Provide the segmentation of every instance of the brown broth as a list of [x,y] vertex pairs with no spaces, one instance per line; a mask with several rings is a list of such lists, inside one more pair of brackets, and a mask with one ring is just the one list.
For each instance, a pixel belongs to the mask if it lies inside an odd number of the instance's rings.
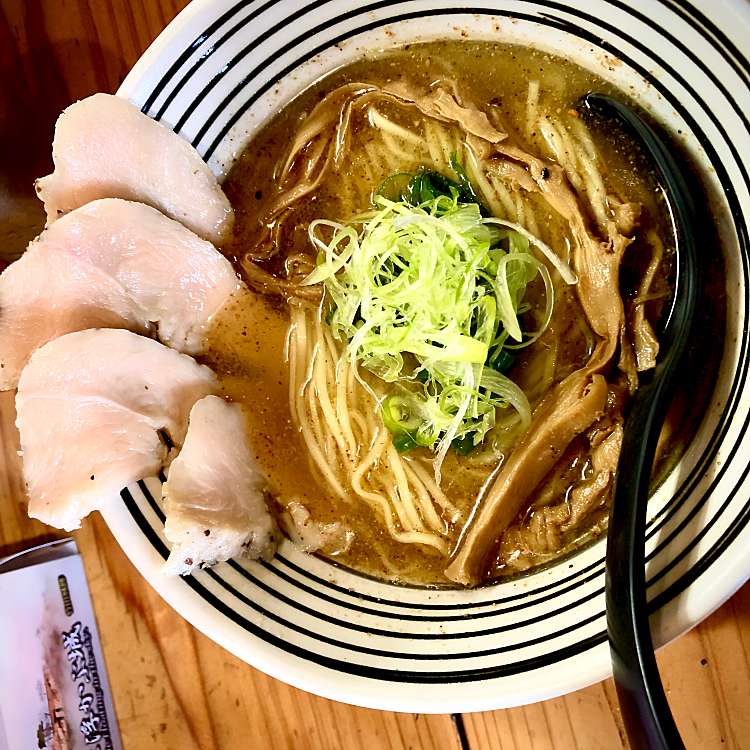
[[[267,476],[278,513],[292,499],[303,503],[317,522],[342,521],[355,532],[354,545],[335,561],[374,577],[420,585],[445,585],[445,558],[422,548],[393,541],[378,517],[363,503],[343,503],[322,485],[308,465],[304,444],[292,421],[288,405],[288,372],[283,352],[289,319],[285,303],[277,297],[245,294],[219,316],[211,333],[207,360],[220,374],[225,394],[244,405],[256,457]],[[395,51],[368,56],[323,78],[277,114],[251,141],[230,172],[224,186],[236,212],[235,237],[225,251],[237,263],[255,243],[259,230],[259,218],[275,188],[275,167],[289,145],[290,135],[323,95],[343,83],[358,81],[382,84],[403,78],[425,85],[444,75],[457,80],[464,96],[481,106],[494,105],[519,143],[533,153],[539,153],[541,135],[523,132],[528,80],[537,79],[548,110],[561,114],[571,112],[580,96],[591,89],[617,94],[601,79],[565,60],[534,50],[486,42],[448,41],[410,45]],[[608,166],[607,189],[644,206],[641,234],[649,227],[658,233],[670,254],[670,234],[661,197],[647,164],[627,139],[596,127],[591,133]],[[361,196],[341,195],[341,175],[331,174],[321,185],[282,236],[287,251],[310,253],[307,225],[313,218],[341,218]],[[468,516],[491,470],[472,471],[472,460],[449,453],[444,469],[444,492]],[[561,339],[564,350],[554,376],[557,382],[587,360],[584,332],[576,331]],[[677,457],[687,441],[684,425],[694,428],[702,407],[680,412],[663,455]],[[605,507],[563,544],[561,552],[571,551],[602,532],[606,519]],[[522,386],[545,353],[545,336],[522,355],[511,374]],[[568,290],[560,296],[553,327],[571,325],[584,317],[575,295]],[[566,223],[547,209],[541,235],[553,248],[560,247],[569,232]],[[363,159],[354,155],[344,176],[369,182],[373,191],[386,174],[366,174]],[[648,248],[637,239],[628,251],[628,269],[643,266]],[[276,257],[264,264],[268,272],[281,274],[284,258]],[[500,575],[517,572],[499,559],[493,574]],[[623,273],[623,294],[632,294],[627,268]],[[668,261],[660,284],[668,292]],[[455,543],[461,528],[451,528],[451,541]],[[662,458],[663,473],[674,463]],[[421,165],[405,163],[398,168],[408,170]],[[717,330],[719,314],[707,329]],[[387,114],[397,120],[405,115],[394,111]],[[718,361],[714,336],[711,354]],[[366,201],[354,209],[367,209]]]

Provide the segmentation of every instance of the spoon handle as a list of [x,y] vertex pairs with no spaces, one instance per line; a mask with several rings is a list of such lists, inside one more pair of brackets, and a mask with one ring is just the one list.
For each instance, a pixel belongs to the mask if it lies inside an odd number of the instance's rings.
[[620,705],[631,746],[636,749],[671,750],[684,747],[666,699],[656,662],[649,624],[645,574],[645,531],[649,483],[656,446],[674,379],[663,374],[640,388],[626,421],[607,539],[606,568],[606,601],[607,623],[614,676]]
[[676,383],[678,370],[689,342],[697,301],[700,272],[697,244],[700,229],[695,205],[687,179],[662,139],[634,110],[617,100],[603,94],[589,94],[582,100],[587,108],[618,120],[636,139],[650,157],[665,195],[673,226],[676,255],[675,289],[672,304],[660,333],[661,351],[655,371],[643,376],[626,420],[611,509],[606,554],[606,601],[607,621],[614,676],[626,728],[633,747],[654,750],[678,750],[684,747],[666,699],[656,663],[649,624],[645,574],[645,536],[650,477],[659,435]]

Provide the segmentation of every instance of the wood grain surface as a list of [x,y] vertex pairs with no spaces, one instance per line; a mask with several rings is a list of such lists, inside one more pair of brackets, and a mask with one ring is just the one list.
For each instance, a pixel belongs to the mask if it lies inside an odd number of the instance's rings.
[[[614,749],[628,747],[611,680],[554,700],[521,708],[455,717],[400,714],[361,709],[322,699],[282,684],[249,667],[199,633],[163,603],[125,557],[101,520],[97,516],[87,519],[75,536],[87,570],[125,750],[149,748],[215,750],[246,748],[337,750],[347,748],[433,750],[523,750]],[[50,169],[50,147],[55,118],[64,105],[97,91],[114,91],[143,50],[186,3],[165,0],[0,0],[0,260],[15,257],[43,225],[42,211],[32,192],[32,180]],[[688,748],[750,748],[750,586],[746,586],[706,621],[660,653],[659,661],[668,696]],[[20,475],[12,394],[0,394],[0,556],[55,537],[59,533],[27,518]]]

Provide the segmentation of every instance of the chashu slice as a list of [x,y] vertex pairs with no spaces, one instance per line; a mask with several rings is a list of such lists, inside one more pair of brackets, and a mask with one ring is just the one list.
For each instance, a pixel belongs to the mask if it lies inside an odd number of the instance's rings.
[[104,93],[97,93],[66,108],[57,120],[53,144],[54,173],[37,180],[37,193],[44,203],[49,224],[71,210],[99,198],[116,197],[147,203],[180,222],[206,240],[219,244],[229,236],[234,218],[233,211],[215,176],[192,145],[168,128],[144,114],[124,98]]
[[116,199],[102,199],[83,206],[57,221],[32,242],[24,255],[0,274],[0,390],[14,388],[26,360],[37,347],[65,333],[96,327],[126,328],[139,333],[155,332],[165,344],[192,355],[202,350],[204,332],[210,318],[241,285],[229,261],[209,243],[147,205]]
[[190,414],[188,430],[181,452],[169,467],[167,482],[163,486],[166,519],[165,536],[172,546],[171,553],[165,565],[165,572],[187,574],[200,565],[210,565],[243,554],[255,559],[259,557],[269,558],[275,550],[275,523],[267,508],[263,492],[264,478],[256,462],[248,440],[245,421],[240,407],[215,396],[207,396],[194,405]]
[[94,329],[67,334],[46,344],[35,352],[21,374],[16,397],[17,423],[20,435],[24,477],[29,497],[29,515],[53,526],[69,530],[80,527],[80,520],[92,511],[118,501],[120,490],[130,483],[157,473],[167,458],[168,448],[159,432],[165,432],[173,444],[180,445],[184,439],[189,411],[195,402],[218,389],[213,371],[149,338],[122,329]]

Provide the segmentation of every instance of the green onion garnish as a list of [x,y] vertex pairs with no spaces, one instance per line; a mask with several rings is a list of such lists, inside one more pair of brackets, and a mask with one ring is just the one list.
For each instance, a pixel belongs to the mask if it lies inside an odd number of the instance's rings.
[[[334,336],[347,344],[348,357],[391,385],[391,394],[381,405],[383,419],[400,451],[426,445],[437,453],[436,473],[451,443],[463,454],[478,446],[494,425],[497,408],[514,408],[524,430],[531,418],[530,404],[522,390],[506,376],[516,357],[507,348],[516,349],[537,338],[548,323],[553,306],[553,287],[548,269],[530,251],[530,239],[547,255],[553,251],[525,231],[501,220],[483,217],[478,203],[461,202],[469,189],[463,184],[460,191],[444,177],[445,185],[431,173],[419,173],[419,180],[396,174],[389,187],[401,197],[396,201],[376,193],[373,210],[344,224],[321,219],[310,223],[309,236],[319,251],[318,265],[304,283],[324,285],[328,308],[326,318]],[[529,305],[522,305],[527,286],[538,274],[544,283],[546,308],[542,330],[524,332],[519,317]],[[557,257],[555,265],[567,277],[574,278],[569,268]],[[416,197],[433,196],[414,204]]]

